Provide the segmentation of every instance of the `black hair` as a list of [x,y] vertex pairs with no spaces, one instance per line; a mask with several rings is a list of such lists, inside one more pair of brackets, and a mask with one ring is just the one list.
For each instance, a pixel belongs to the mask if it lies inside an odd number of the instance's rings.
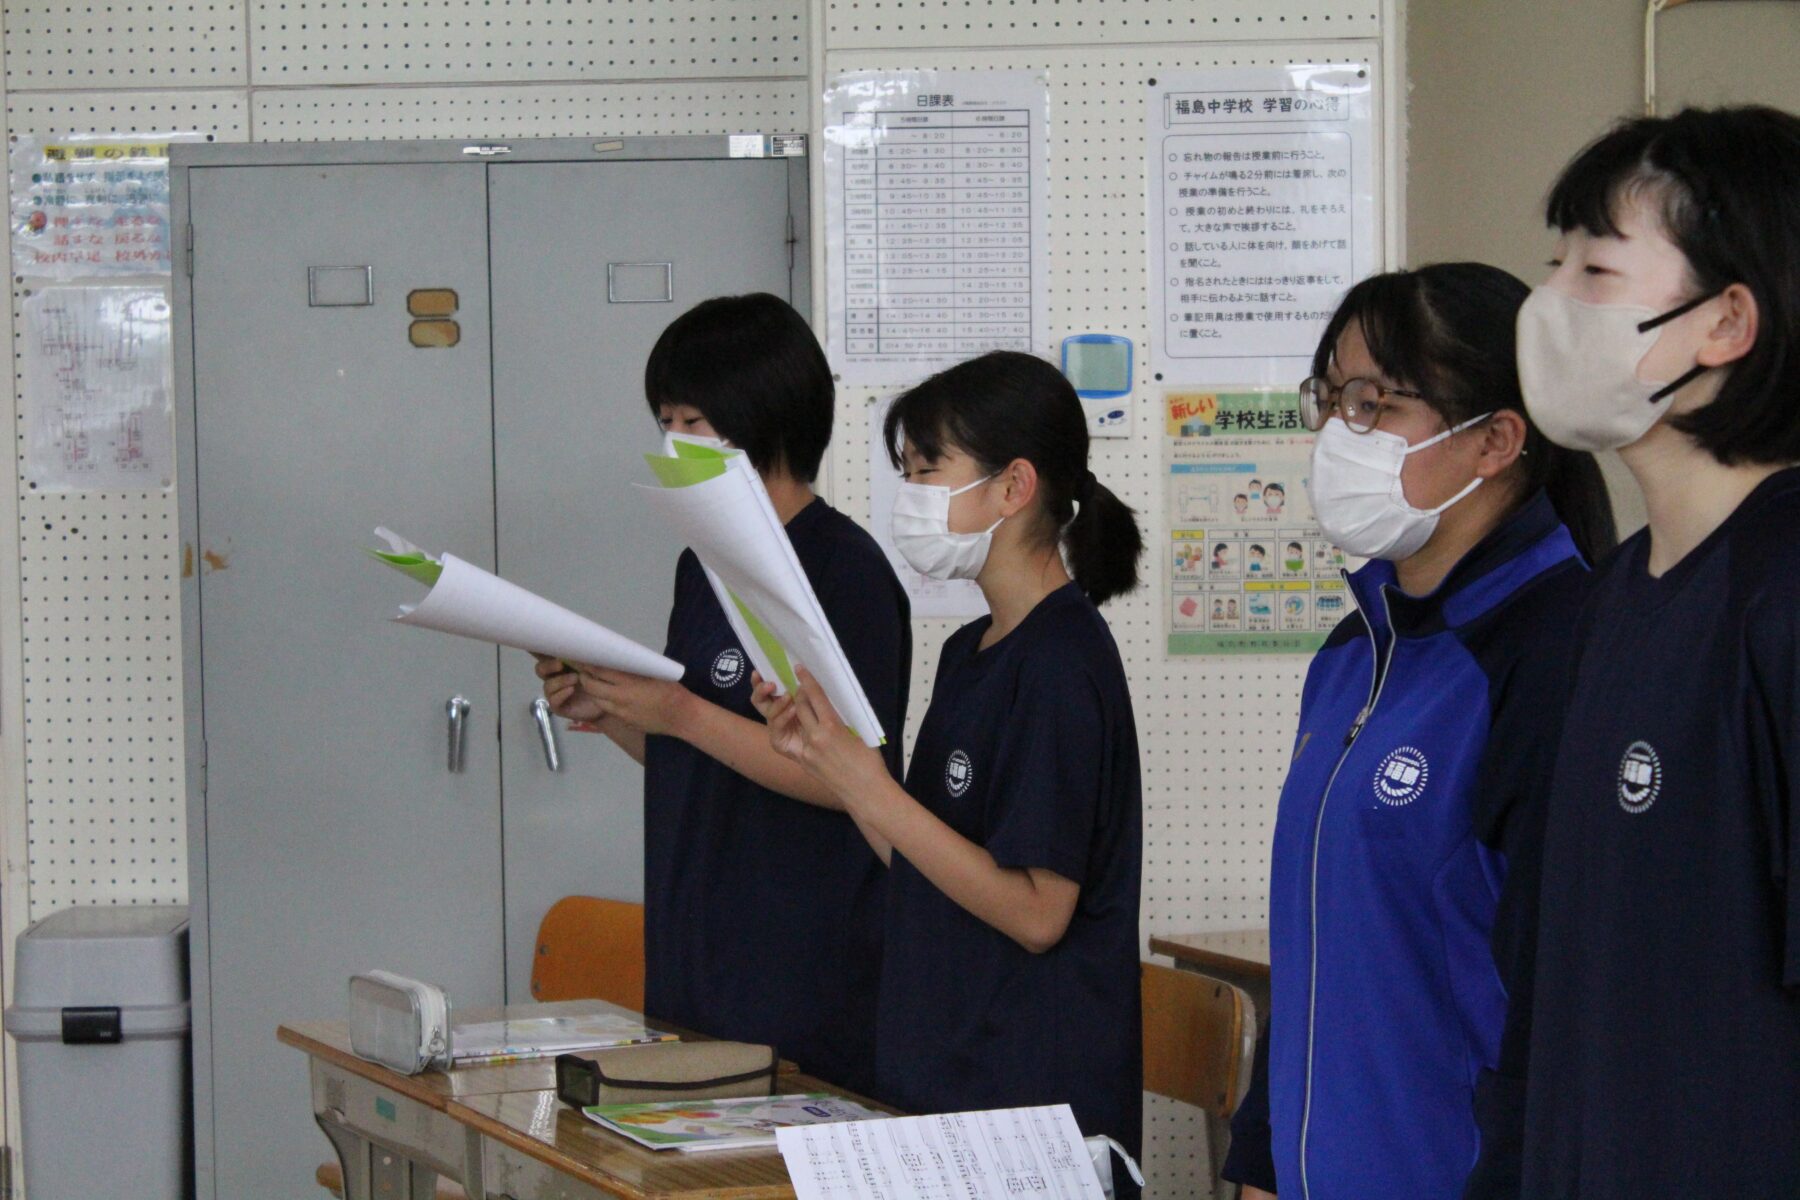
[[1214,556],[1229,549],[1228,543],[1219,543],[1214,546],[1213,552]]
[[1694,296],[1712,296],[1740,282],[1755,298],[1759,320],[1756,342],[1745,357],[1730,365],[1716,397],[1699,410],[1671,417],[1671,423],[1724,463],[1785,463],[1800,459],[1800,309],[1800,117],[1765,106],[1707,109],[1687,109],[1668,117],[1645,117],[1623,122],[1585,148],[1563,171],[1546,200],[1546,222],[1564,232],[1579,228],[1595,236],[1617,236],[1621,206],[1641,201],[1688,262]]
[[1267,551],[1266,547],[1261,544],[1250,544],[1249,550],[1264,554],[1266,557]]
[[660,335],[646,363],[643,388],[653,415],[662,405],[689,406],[701,412],[719,436],[744,451],[759,473],[784,472],[805,483],[814,480],[831,434],[836,392],[827,359],[804,319],[790,304],[771,294],[757,293],[704,300],[673,321]]
[[1291,541],[1286,545],[1285,549],[1298,550],[1304,552],[1304,547],[1298,542]]
[[1019,351],[993,351],[943,370],[896,398],[887,415],[883,435],[894,466],[902,467],[904,441],[909,440],[928,461],[942,458],[947,448],[958,449],[975,459],[986,472],[998,472],[1015,460],[1029,461],[1037,472],[1043,540],[1058,543],[1065,549],[1075,582],[1096,605],[1139,586],[1137,565],[1145,545],[1133,511],[1094,478],[1088,467],[1089,435],[1085,413],[1070,382],[1050,363]]
[[1358,323],[1373,360],[1393,383],[1422,393],[1424,400],[1451,428],[1502,408],[1518,412],[1528,428],[1523,454],[1507,475],[1517,475],[1520,502],[1543,489],[1587,562],[1595,562],[1618,543],[1609,493],[1594,456],[1555,445],[1540,433],[1524,409],[1516,355],[1516,319],[1530,289],[1510,273],[1486,264],[1465,262],[1439,264],[1371,276],[1351,288],[1328,324],[1314,355],[1313,374],[1325,377],[1341,333],[1353,322]]
[[1248,501],[1248,497],[1246,493],[1239,493],[1233,496],[1233,501],[1243,500],[1247,502]]
[[1271,491],[1280,492],[1285,498],[1285,488],[1279,482],[1272,482],[1265,485],[1263,490],[1266,498],[1267,493]]

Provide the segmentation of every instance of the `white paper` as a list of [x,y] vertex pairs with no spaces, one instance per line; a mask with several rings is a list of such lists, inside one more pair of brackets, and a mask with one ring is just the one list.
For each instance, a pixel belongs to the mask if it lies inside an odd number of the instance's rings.
[[611,630],[445,552],[441,557],[442,576],[418,605],[402,606],[395,620],[404,625],[443,632],[562,659],[670,681],[681,679],[682,665]]
[[1104,1191],[1068,1104],[1051,1106],[900,1118],[781,1129],[775,1135],[799,1200],[1013,1200],[1025,1196],[1056,1200],[1104,1200]]
[[647,501],[669,524],[673,533],[695,551],[735,632],[757,671],[785,693],[778,666],[737,604],[741,602],[780,644],[792,666],[805,666],[818,680],[843,721],[869,746],[881,746],[886,736],[816,596],[766,492],[747,457],[733,453],[723,460],[727,469],[717,477],[684,487],[637,486]]
[[1148,271],[1152,370],[1160,382],[1295,385],[1308,373],[1317,341],[1343,293],[1380,266],[1374,79],[1379,75],[1371,46],[1369,64],[1207,68],[1158,73],[1147,96]]
[[871,71],[838,74],[826,89],[823,163],[826,197],[827,350],[834,372],[851,384],[903,384],[993,348],[1050,354],[1048,307],[1047,78],[1031,71]]
[[41,489],[159,489],[171,486],[173,441],[171,393],[170,306],[163,282],[97,285],[50,285],[33,289],[21,304],[25,474]]
[[912,616],[970,620],[986,614],[988,607],[979,586],[972,580],[939,581],[924,576],[907,564],[894,545],[891,530],[893,508],[898,492],[899,477],[885,447],[883,428],[891,400],[876,406],[871,416],[869,455],[871,530],[909,596]]

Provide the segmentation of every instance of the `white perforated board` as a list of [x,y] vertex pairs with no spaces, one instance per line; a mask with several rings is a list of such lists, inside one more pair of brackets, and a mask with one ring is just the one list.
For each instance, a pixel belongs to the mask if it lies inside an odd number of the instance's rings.
[[[187,892],[179,580],[184,565],[172,492],[41,492],[19,479],[20,662],[23,675],[30,918],[76,903],[185,903]],[[224,140],[244,139],[247,103],[240,92],[8,93],[7,120],[10,135],[193,130]],[[22,284],[13,285],[15,328]]]
[[[1163,647],[1167,531],[1161,487],[1161,425],[1155,380],[1140,376],[1136,396],[1139,418],[1129,439],[1095,439],[1090,457],[1095,474],[1137,511],[1147,541],[1143,588],[1103,609],[1121,650],[1132,690],[1142,755],[1145,829],[1143,932],[1148,935],[1266,924],[1268,848],[1307,661],[1305,656],[1169,658]],[[1366,63],[1379,81],[1381,52],[1376,23],[1339,7],[1339,19],[1361,36],[1351,41],[936,50],[860,48],[924,40],[924,25],[857,32],[842,50],[843,31],[827,24],[825,70],[998,68],[1046,71],[1050,81],[1050,321],[1053,340],[1079,331],[1124,334],[1142,348],[1147,334],[1144,151],[1146,84],[1160,71],[1194,67],[1280,65],[1292,60]],[[1204,1120],[1199,1110],[1159,1097],[1146,1097],[1145,1164],[1151,1197],[1187,1197],[1208,1169]],[[866,519],[868,510],[868,421],[887,393],[866,389],[844,395],[831,455],[835,504]],[[930,698],[939,647],[958,622],[921,620],[915,626],[915,659],[906,735],[909,749]],[[1031,22],[1080,20],[1099,6],[1035,3],[1007,6],[1013,20],[982,38],[1005,42],[1070,40]],[[1323,24],[1328,12],[1308,12],[1309,5],[1256,5],[1268,24],[1284,12]],[[939,8],[938,24],[987,11],[981,6],[906,5],[917,23],[920,9]],[[845,0],[830,4],[828,21],[873,20]],[[1105,13],[1156,10],[1170,20],[1170,5],[1105,5]],[[1186,5],[1182,13],[1215,13],[1219,6]],[[1377,89],[1377,128],[1389,98]]]

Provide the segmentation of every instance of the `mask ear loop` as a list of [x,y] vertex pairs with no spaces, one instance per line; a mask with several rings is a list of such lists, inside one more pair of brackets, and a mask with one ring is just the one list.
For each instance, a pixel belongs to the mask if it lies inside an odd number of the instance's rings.
[[[1493,417],[1496,411],[1490,411],[1446,430],[1430,439],[1408,447],[1406,454],[1425,449]],[[1485,481],[1477,475],[1462,489],[1446,501],[1430,510],[1414,509],[1415,512],[1437,517],[1476,490]]]
[[[1667,312],[1637,324],[1637,330],[1641,333],[1649,332],[1696,309],[1722,293],[1716,292],[1697,297]],[[1651,394],[1647,399],[1653,405],[1659,403],[1711,368],[1701,364],[1697,364],[1689,370]]]

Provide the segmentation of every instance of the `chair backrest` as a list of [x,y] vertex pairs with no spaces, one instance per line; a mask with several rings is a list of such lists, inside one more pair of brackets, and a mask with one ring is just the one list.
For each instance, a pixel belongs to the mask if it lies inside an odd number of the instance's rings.
[[1254,1005],[1246,993],[1230,984],[1199,974],[1151,963],[1142,963],[1144,1089],[1196,1106],[1218,1117],[1230,1117],[1248,1086],[1255,1040]]
[[539,1002],[599,998],[637,1012],[643,1011],[645,978],[644,907],[640,904],[582,896],[569,896],[557,901],[547,912],[539,927],[531,981],[532,997]]

